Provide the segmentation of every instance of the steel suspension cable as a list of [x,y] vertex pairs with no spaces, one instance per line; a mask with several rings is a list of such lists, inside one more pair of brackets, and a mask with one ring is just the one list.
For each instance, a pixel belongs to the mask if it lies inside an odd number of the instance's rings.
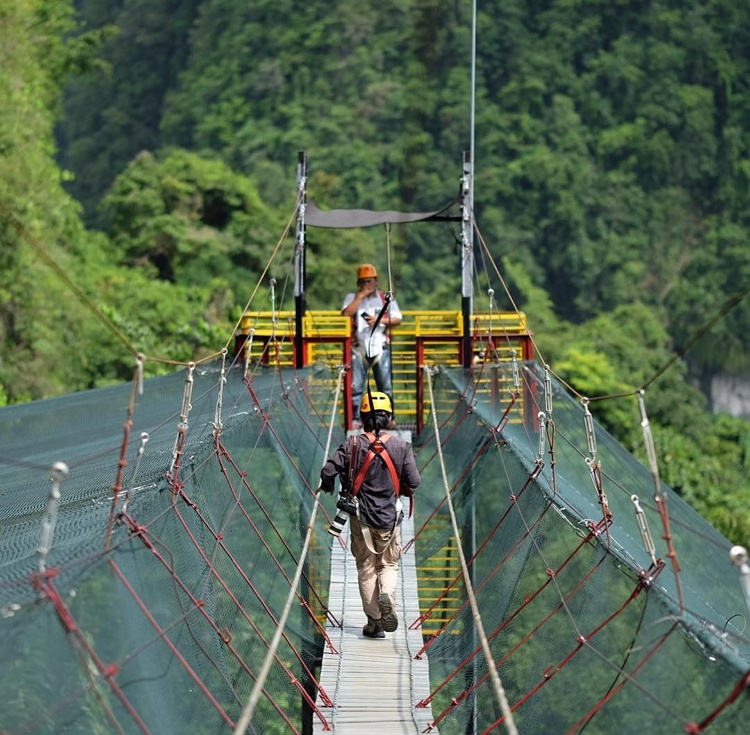
[[496,699],[501,709],[506,726],[510,735],[518,735],[518,733],[506,695],[490,649],[478,607],[464,553],[459,541],[460,537],[457,520],[451,497],[440,439],[436,408],[433,390],[431,372],[428,366],[424,366],[424,370],[429,391],[431,413],[433,420],[436,444],[446,497],[447,506],[449,510],[454,536],[457,542],[457,549],[465,585],[470,603],[473,617],[481,643]]
[[[284,609],[280,618],[277,628],[257,679],[246,704],[234,730],[234,735],[244,735],[252,719],[254,711],[271,668],[289,616],[293,602],[297,596],[297,590],[302,574],[304,564],[310,544],[315,519],[319,505],[320,491],[315,496],[303,546]],[[344,372],[343,367],[339,371],[329,425],[328,434],[324,457],[329,456],[333,430],[335,423]]]
[[393,288],[391,264],[391,230],[390,223],[386,223],[386,256],[387,262],[388,284],[388,290],[391,294],[393,292]]

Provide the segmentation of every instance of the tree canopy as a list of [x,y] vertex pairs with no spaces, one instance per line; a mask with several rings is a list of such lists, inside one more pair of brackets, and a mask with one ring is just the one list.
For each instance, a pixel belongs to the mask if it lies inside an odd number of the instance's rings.
[[[6,103],[0,110],[0,404],[40,398],[130,378],[137,351],[180,361],[212,352],[242,311],[249,292],[277,245],[294,205],[294,166],[300,149],[310,154],[308,190],[320,206],[431,211],[455,198],[463,154],[471,144],[471,4],[431,0],[387,0],[377,3],[210,0],[122,0],[104,4],[87,0],[0,0],[0,90]],[[748,463],[746,421],[712,416],[699,390],[715,373],[746,373],[750,367],[749,218],[750,6],[730,0],[489,0],[478,7],[475,154],[475,213],[486,252],[478,245],[477,299],[492,285],[502,308],[525,309],[546,360],[582,395],[615,394],[638,387],[671,359],[673,364],[648,391],[658,443],[669,458],[666,480],[735,533],[748,533],[747,521],[735,512],[750,489],[740,469]],[[460,234],[454,226],[308,232],[308,305],[338,309],[358,261],[384,262],[389,241],[394,288],[402,308],[457,308],[460,301]],[[632,405],[602,401],[598,418],[629,447],[641,451]],[[281,250],[267,275],[287,278],[290,252]],[[501,265],[509,296],[502,295],[487,259]],[[711,338],[696,339],[705,324]]]

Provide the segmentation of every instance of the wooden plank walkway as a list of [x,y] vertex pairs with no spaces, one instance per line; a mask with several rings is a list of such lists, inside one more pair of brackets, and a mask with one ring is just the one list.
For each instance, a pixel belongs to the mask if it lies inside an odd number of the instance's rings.
[[[421,629],[409,630],[408,626],[419,617],[416,566],[413,546],[402,556],[396,605],[399,622],[398,629],[381,640],[364,638],[362,628],[366,622],[359,595],[355,562],[348,548],[350,523],[340,537],[346,541],[346,549],[332,536],[331,573],[329,604],[333,616],[342,624],[341,629],[328,624],[327,631],[333,645],[339,653],[332,653],[326,645],[319,682],[334,704],[333,708],[323,707],[319,697],[317,704],[328,720],[329,731],[315,718],[314,735],[331,732],[342,735],[415,735],[426,731],[432,718],[431,708],[418,708],[413,705],[424,699],[430,693],[428,660],[426,656],[420,660],[413,658],[423,645]],[[406,544],[414,535],[413,519],[408,518],[409,500],[404,498],[405,517],[402,527],[402,543]],[[430,733],[439,733],[435,727]]]

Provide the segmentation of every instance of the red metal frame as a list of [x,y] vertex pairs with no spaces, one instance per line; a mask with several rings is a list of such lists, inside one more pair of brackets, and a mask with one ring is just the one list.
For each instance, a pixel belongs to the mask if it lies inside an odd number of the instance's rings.
[[[302,364],[305,365],[309,364],[308,355],[308,348],[316,344],[336,344],[341,346],[341,364],[347,366],[351,365],[352,341],[351,335],[347,337],[333,336],[312,336],[310,337],[303,337],[302,344],[303,353],[302,358]],[[347,369],[344,377],[343,396],[344,427],[351,428],[353,418],[352,413],[352,398],[351,371]]]

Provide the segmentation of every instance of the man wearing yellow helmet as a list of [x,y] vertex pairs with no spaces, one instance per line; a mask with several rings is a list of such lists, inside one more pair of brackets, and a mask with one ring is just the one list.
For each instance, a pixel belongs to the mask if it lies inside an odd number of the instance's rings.
[[390,396],[392,392],[390,351],[387,331],[389,327],[398,325],[402,320],[402,314],[395,299],[391,298],[387,308],[379,322],[378,318],[386,302],[385,294],[377,289],[378,283],[377,272],[374,266],[368,263],[360,266],[357,271],[357,292],[347,293],[340,313],[351,318],[353,327],[352,372],[352,399],[354,420],[359,421],[359,410],[365,388],[368,369],[371,369],[378,390]]
[[351,549],[357,566],[359,591],[367,621],[362,634],[370,638],[385,638],[385,633],[397,630],[398,620],[395,610],[395,595],[398,579],[398,563],[401,557],[401,524],[403,517],[400,496],[412,497],[421,480],[411,445],[400,437],[386,432],[392,413],[391,400],[384,392],[368,392],[362,400],[360,412],[364,425],[365,433],[348,437],[321,469],[321,491],[333,492],[337,475],[341,483],[341,498],[336,506],[351,514]]

